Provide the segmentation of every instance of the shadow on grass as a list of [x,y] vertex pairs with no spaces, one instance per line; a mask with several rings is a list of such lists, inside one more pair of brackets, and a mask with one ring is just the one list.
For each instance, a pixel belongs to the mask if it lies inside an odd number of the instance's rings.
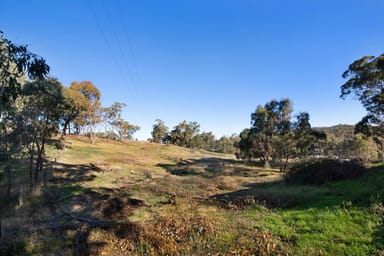
[[345,203],[351,204],[358,207],[365,207],[370,205],[373,199],[378,198],[383,202],[384,198],[384,171],[383,167],[376,167],[368,170],[366,174],[358,178],[351,179],[320,185],[307,185],[287,182],[283,180],[269,182],[248,184],[245,189],[216,195],[212,196],[213,199],[223,203],[233,203],[244,198],[248,198],[250,203],[259,203],[264,205],[269,208],[292,208],[299,209],[316,208],[323,209],[328,207],[339,206]]
[[[254,213],[258,216],[267,216],[271,219],[277,219],[277,222],[272,221],[265,224],[267,229],[271,227],[276,230],[277,234],[282,234],[285,227],[280,229],[273,225],[281,220],[282,226],[289,222],[288,229],[293,227],[293,236],[303,240],[307,234],[318,238],[329,236],[330,238],[342,236],[346,244],[356,241],[370,250],[370,255],[383,255],[384,251],[384,185],[384,167],[374,167],[361,177],[320,185],[314,185],[294,184],[281,181],[248,184],[245,189],[215,195],[210,198],[211,202],[216,203],[221,207],[237,211],[242,210],[248,213]],[[365,236],[359,240],[344,232],[360,232],[365,231]],[[317,235],[305,230],[308,226],[320,230]],[[343,226],[349,224],[357,230]],[[268,214],[271,209],[276,215]],[[325,222],[332,224],[321,224]],[[311,223],[302,223],[307,221]],[[359,253],[354,255],[363,255]]]
[[159,164],[156,166],[163,168],[169,173],[173,175],[182,176],[199,176],[207,178],[211,178],[219,176],[233,176],[250,177],[254,177],[259,175],[259,170],[257,169],[257,165],[238,160],[209,157],[211,158],[191,159],[182,160],[175,164]]
[[[97,254],[98,249],[106,244],[106,241],[95,241],[90,239],[90,234],[93,229],[109,230],[117,235],[121,233],[120,223],[126,224],[127,220],[117,222],[115,218],[123,218],[130,215],[134,209],[143,206],[142,201],[130,198],[125,188],[113,189],[100,187],[96,189],[91,189],[84,186],[83,182],[93,181],[99,173],[105,171],[93,165],[73,165],[60,163],[46,162],[46,167],[41,176],[42,184],[38,191],[30,191],[27,184],[14,184],[15,187],[20,186],[26,187],[23,195],[15,191],[18,195],[12,205],[6,206],[1,204],[2,210],[5,214],[3,219],[2,236],[0,240],[0,255],[27,255],[51,253],[59,251],[73,255],[92,255]],[[39,241],[38,245],[31,249],[30,239]],[[29,181],[26,177],[23,181]],[[20,225],[20,221],[25,224]],[[14,203],[17,209],[15,210]]]

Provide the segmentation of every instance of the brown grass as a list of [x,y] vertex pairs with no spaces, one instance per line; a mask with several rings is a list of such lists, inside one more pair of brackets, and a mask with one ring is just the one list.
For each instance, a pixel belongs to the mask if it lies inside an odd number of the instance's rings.
[[[39,193],[32,194],[26,199],[28,203],[19,208],[9,205],[6,211],[3,228],[6,238],[14,244],[18,244],[18,249],[6,244],[4,250],[13,254],[41,254],[44,250],[52,253],[59,250],[62,255],[207,255],[269,255],[281,253],[281,243],[269,233],[251,228],[252,221],[239,218],[236,211],[223,207],[214,199],[215,195],[237,191],[246,188],[249,184],[279,179],[280,175],[273,170],[266,170],[237,161],[232,156],[151,143],[135,142],[121,142],[101,140],[91,145],[87,140],[75,137],[68,137],[67,149],[60,151],[50,150],[51,158],[57,161],[49,172],[48,183]],[[23,231],[15,227],[26,227]]]

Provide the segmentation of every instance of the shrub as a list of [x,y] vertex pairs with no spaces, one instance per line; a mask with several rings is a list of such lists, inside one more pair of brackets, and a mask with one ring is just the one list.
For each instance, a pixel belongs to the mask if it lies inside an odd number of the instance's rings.
[[309,161],[300,163],[292,167],[290,171],[287,173],[286,180],[290,182],[299,183],[320,185],[321,184],[358,177],[365,173],[366,169],[359,160],[342,160],[324,159],[322,160]]
[[64,150],[66,146],[66,141],[64,136],[61,136],[59,140],[60,141],[58,141],[55,143],[56,149],[60,150]]

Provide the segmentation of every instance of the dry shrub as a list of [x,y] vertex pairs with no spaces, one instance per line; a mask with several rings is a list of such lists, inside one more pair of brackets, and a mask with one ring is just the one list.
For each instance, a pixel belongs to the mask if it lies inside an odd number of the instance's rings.
[[169,214],[165,216],[156,216],[152,221],[145,224],[141,224],[129,222],[119,224],[114,228],[113,233],[105,232],[99,233],[96,238],[94,231],[91,236],[93,241],[109,241],[103,247],[92,252],[97,254],[122,255],[178,255],[178,253],[189,251],[194,246],[193,241],[198,237],[202,238],[215,232],[216,223],[210,218],[203,216],[181,216],[173,214]]
[[186,216],[172,215],[167,217],[157,216],[149,225],[145,225],[143,237],[144,241],[152,246],[156,253],[162,255],[173,255],[177,252],[184,251],[191,247],[190,241],[191,241],[193,237],[211,234],[214,232],[216,226],[214,221],[208,217],[200,216]]
[[253,249],[253,253],[257,255],[290,255],[290,254],[280,241],[273,237],[271,233],[266,231],[260,231],[262,232],[258,232],[255,238],[256,247]]
[[233,245],[233,249],[229,249],[227,253],[220,254],[220,253],[213,255],[234,256],[246,256],[251,255],[268,256],[272,255],[281,256],[286,256],[293,255],[285,245],[280,241],[274,237],[270,232],[266,231],[255,231],[258,232],[253,235],[253,245],[249,244],[245,246],[237,245]]

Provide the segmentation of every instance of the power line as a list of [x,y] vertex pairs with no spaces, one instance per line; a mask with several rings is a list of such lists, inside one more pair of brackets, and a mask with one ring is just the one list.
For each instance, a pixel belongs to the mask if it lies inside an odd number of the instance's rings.
[[123,25],[123,30],[127,41],[129,52],[131,56],[134,69],[140,87],[141,85],[141,78],[139,70],[136,59],[133,48],[128,31],[126,22],[124,17],[125,17],[122,10],[123,10],[121,3],[121,0],[118,0],[118,7],[121,21]]
[[116,27],[111,18],[111,16],[108,8],[104,0],[101,0],[107,19],[109,23],[117,44],[117,48],[120,53],[120,56],[122,59],[131,82],[132,82],[132,87],[136,92],[135,80],[134,82],[133,76],[131,70],[129,66],[129,62],[124,50],[124,49],[120,40],[119,35],[116,31]]
[[[108,48],[109,53],[110,51],[110,56],[112,56],[113,61],[119,71],[120,74],[123,79],[128,85],[130,84],[126,76],[120,67],[117,56],[116,57],[115,53],[106,33],[104,31],[102,27],[96,12],[92,7],[90,3],[88,2],[87,1],[87,6],[91,13],[93,17],[99,31],[104,41]],[[133,94],[134,92],[131,87],[130,89]]]

